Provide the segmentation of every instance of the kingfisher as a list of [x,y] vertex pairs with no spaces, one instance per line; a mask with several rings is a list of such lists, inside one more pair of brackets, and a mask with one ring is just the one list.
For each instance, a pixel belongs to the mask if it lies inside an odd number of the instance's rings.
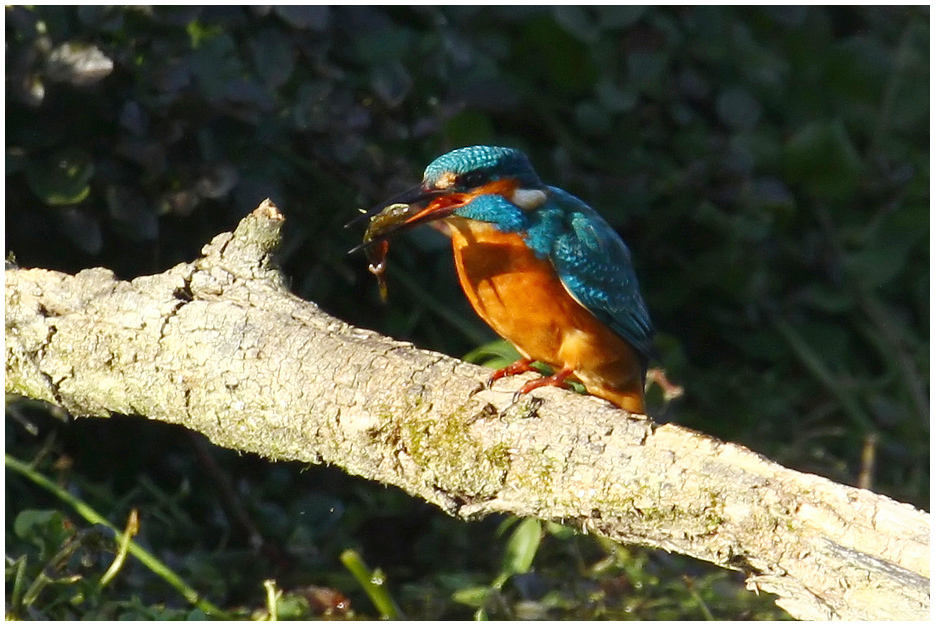
[[644,393],[647,365],[652,349],[653,326],[640,290],[628,247],[601,215],[580,199],[562,189],[543,184],[524,152],[507,147],[473,146],[454,150],[435,159],[425,170],[421,184],[381,204],[362,216],[372,219],[363,244],[373,263],[370,268],[381,280],[390,236],[420,224],[440,221],[450,238],[459,282],[474,310],[494,331],[515,347],[523,358],[491,375],[486,386],[503,377],[534,370],[534,361],[553,367],[553,374],[525,383],[516,396],[546,385],[567,386],[567,381],[579,381],[588,392],[631,412],[645,413]]

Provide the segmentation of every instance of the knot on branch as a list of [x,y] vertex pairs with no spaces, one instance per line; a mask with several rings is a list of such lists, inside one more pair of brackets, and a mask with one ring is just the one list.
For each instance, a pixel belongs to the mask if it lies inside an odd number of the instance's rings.
[[274,256],[281,243],[281,228],[285,218],[272,201],[267,198],[253,211],[240,221],[233,233],[227,232],[217,235],[202,250],[202,257],[193,264],[195,271],[192,277],[192,291],[198,293],[217,295],[222,291],[224,286],[236,279],[265,282],[277,288],[282,287],[282,278]]

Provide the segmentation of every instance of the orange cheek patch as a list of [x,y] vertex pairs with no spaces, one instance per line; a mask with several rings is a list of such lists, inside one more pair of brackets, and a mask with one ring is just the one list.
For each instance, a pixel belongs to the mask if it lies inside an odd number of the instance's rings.
[[466,202],[475,197],[482,195],[499,195],[510,198],[518,187],[517,181],[513,179],[502,179],[493,181],[476,188],[467,194],[465,194],[468,198]]
[[453,192],[433,199],[425,209],[417,214],[413,219],[426,215],[438,210],[465,205],[475,198],[482,195],[499,195],[510,198],[518,187],[516,181],[511,179],[502,179],[487,183],[468,192]]

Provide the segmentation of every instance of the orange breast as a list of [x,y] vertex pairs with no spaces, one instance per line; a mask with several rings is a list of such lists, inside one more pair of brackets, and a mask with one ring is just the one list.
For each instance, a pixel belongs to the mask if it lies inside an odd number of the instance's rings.
[[549,262],[537,258],[517,233],[502,233],[490,224],[455,217],[446,220],[450,227],[455,262],[461,286],[478,315],[501,336],[509,341],[526,357],[546,363],[557,368],[569,367],[590,392],[633,411],[642,411],[642,368],[636,353],[626,342],[569,295]]

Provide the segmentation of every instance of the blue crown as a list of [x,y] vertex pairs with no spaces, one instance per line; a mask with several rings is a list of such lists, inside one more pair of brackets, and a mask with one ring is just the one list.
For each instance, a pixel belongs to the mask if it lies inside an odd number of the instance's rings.
[[453,174],[459,178],[471,174],[470,178],[473,183],[458,186],[473,187],[480,183],[506,178],[517,178],[523,188],[538,188],[543,186],[525,154],[518,150],[510,148],[489,146],[472,146],[454,150],[439,157],[429,164],[424,173],[424,183],[431,188],[445,174]]

